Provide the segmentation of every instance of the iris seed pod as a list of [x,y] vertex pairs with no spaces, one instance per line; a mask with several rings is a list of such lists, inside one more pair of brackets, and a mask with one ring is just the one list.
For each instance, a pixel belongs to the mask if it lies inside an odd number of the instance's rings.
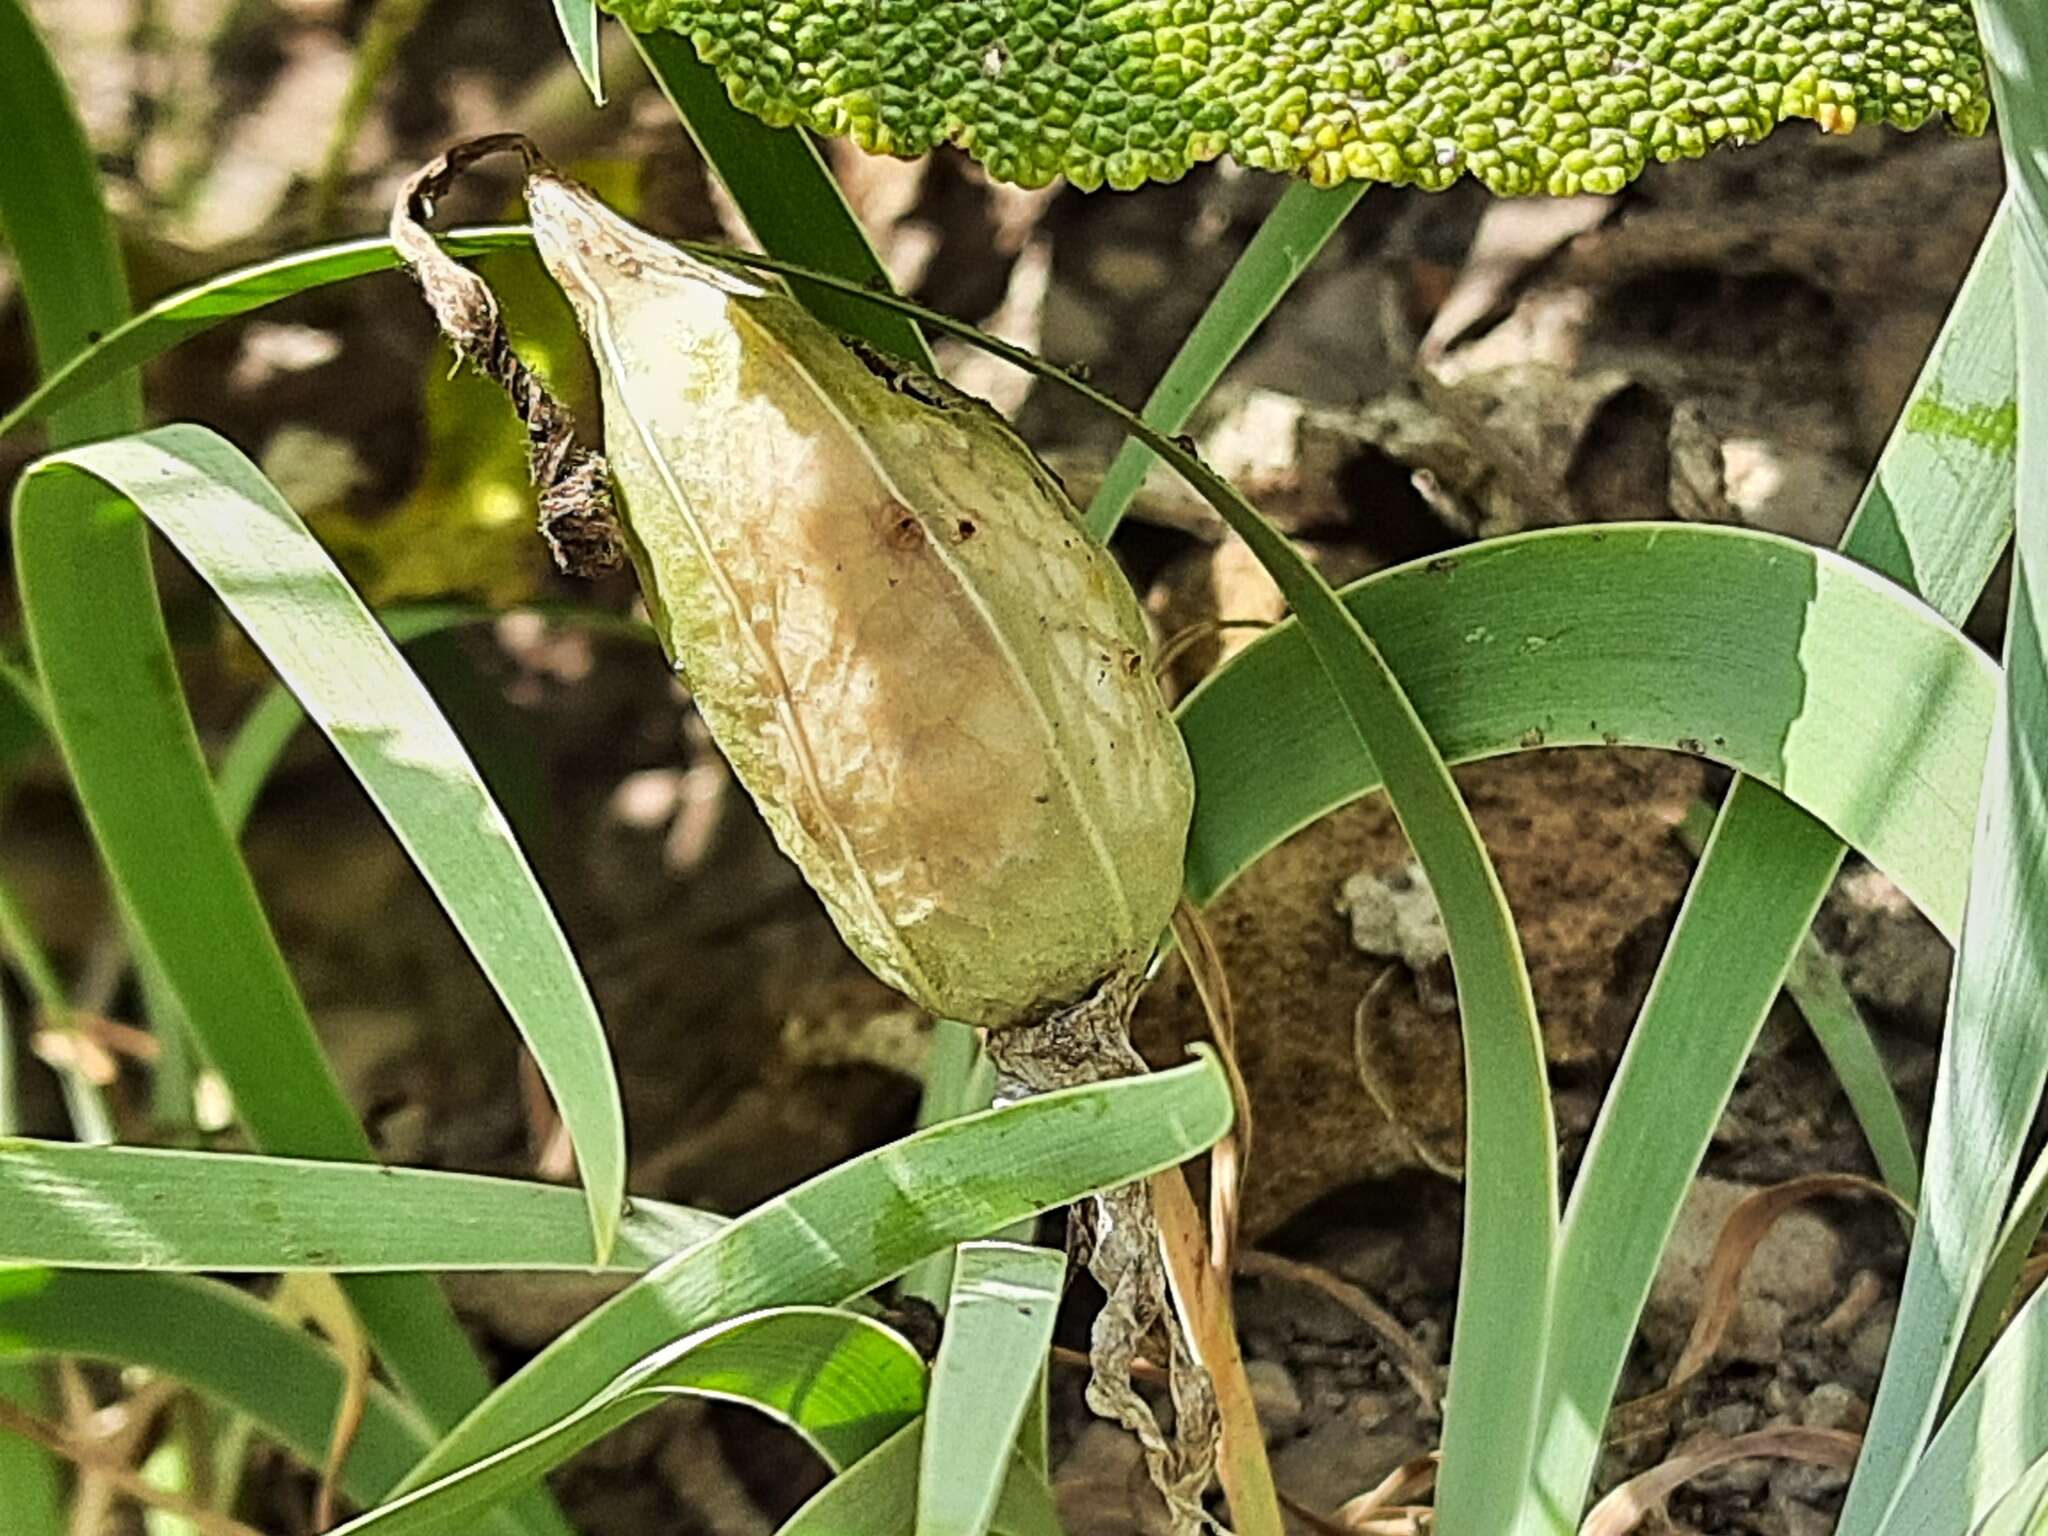
[[720,747],[854,950],[876,973],[935,1014],[993,1028],[1038,1020],[1143,967],[1180,892],[1194,786],[1182,742],[1154,683],[1140,608],[1112,559],[1087,537],[1065,492],[993,410],[855,352],[781,288],[693,258],[620,218],[581,186],[540,170],[526,190],[538,252],[576,310],[602,379],[606,443],[629,551],[660,634]]

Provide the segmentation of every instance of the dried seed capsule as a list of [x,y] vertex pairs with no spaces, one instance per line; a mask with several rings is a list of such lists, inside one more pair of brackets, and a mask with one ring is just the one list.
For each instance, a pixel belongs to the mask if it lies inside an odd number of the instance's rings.
[[694,259],[621,219],[575,183],[539,172],[526,190],[539,252],[581,319],[602,379],[607,444],[631,553],[656,623],[716,740],[856,952],[881,976],[936,1014],[993,1027],[1034,1020],[1143,965],[1178,898],[1193,789],[1184,748],[1151,677],[1140,609],[1114,562],[1086,536],[1065,493],[996,414],[974,401],[895,371],[850,349],[781,288]]

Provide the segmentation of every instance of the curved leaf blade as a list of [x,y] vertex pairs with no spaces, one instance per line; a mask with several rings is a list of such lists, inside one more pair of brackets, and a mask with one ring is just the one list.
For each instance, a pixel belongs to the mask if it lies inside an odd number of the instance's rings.
[[[15,487],[13,529],[24,620],[47,692],[53,726],[90,827],[126,916],[234,1095],[241,1119],[260,1147],[341,1160],[372,1161],[370,1144],[342,1096],[258,904],[247,870],[224,828],[171,658],[138,512],[90,475],[52,461]],[[437,1422],[454,1422],[488,1385],[446,1303],[429,1281],[404,1275],[350,1279],[346,1285],[394,1376]]]
[[1214,1143],[1231,1124],[1231,1098],[1220,1066],[1207,1057],[1170,1071],[1050,1094],[937,1125],[839,1166],[738,1219],[717,1237],[671,1259],[585,1318],[501,1387],[407,1477],[408,1490],[524,1438],[586,1400],[634,1361],[677,1335],[768,1305],[841,1304],[907,1269],[924,1256],[1107,1187],[1174,1165]]
[[2022,1485],[2039,1475],[2029,1472],[2048,1456],[2048,1391],[2044,1391],[2041,1363],[2048,1350],[2048,1290],[2037,1290],[2013,1319],[1901,1483],[1896,1502],[1876,1527],[1884,1536],[1946,1536],[1950,1532],[1971,1529]]
[[537,1433],[338,1527],[336,1536],[424,1536],[466,1528],[476,1511],[541,1477],[622,1425],[680,1395],[713,1397],[754,1407],[801,1434],[836,1471],[859,1460],[916,1416],[926,1395],[924,1362],[900,1336],[868,1318],[824,1307],[791,1307],[748,1314],[686,1336],[635,1364],[587,1402]]
[[[345,1371],[336,1355],[305,1330],[285,1324],[249,1294],[218,1282],[185,1277],[17,1269],[0,1275],[0,1356],[75,1356],[159,1371],[252,1418],[310,1467],[321,1466],[342,1398]],[[432,1440],[424,1421],[388,1388],[372,1383],[362,1422],[341,1470],[340,1487],[365,1506],[381,1498]]]
[[624,1114],[602,1026],[566,940],[503,817],[456,737],[386,635],[294,512],[240,452],[204,429],[176,426],[47,459],[27,474],[17,495],[17,525],[34,520],[39,483],[54,473],[87,474],[132,502],[199,571],[347,761],[447,912],[525,1038],[553,1092],[579,1155],[600,1259],[611,1244],[625,1196]]
[[[1557,1328],[1546,1369],[1546,1437],[1538,1459],[1539,1495],[1527,1529],[1570,1533],[1592,1478],[1610,1402],[1661,1251],[1738,1071],[1779,989],[1847,841],[1871,852],[1871,834],[1844,820],[1823,829],[1826,812],[1809,803],[1796,811],[1756,777],[1744,777],[1732,788],[1595,1127],[1565,1221]],[[2005,423],[2012,415],[2015,356],[2009,307],[2010,212],[2000,211],[1845,536],[1842,551],[1925,596],[1944,616],[1959,621],[1984,583],[2011,529],[2015,467]],[[1946,848],[1948,909],[1928,914],[1950,936],[1957,932],[1968,875],[1969,819],[1951,819]],[[1983,698],[1950,797],[1956,801],[1990,734],[1993,698]],[[1934,885],[1904,875],[1881,854],[1876,861],[1925,904]],[[1885,655],[1886,636],[1871,635],[1869,656]]]
[[2004,687],[1988,753],[1966,916],[1956,958],[1930,1122],[1922,1201],[1890,1349],[1840,1526],[1845,1536],[1865,1536],[1879,1527],[1935,1426],[1976,1292],[1984,1282],[2026,1138],[2048,1081],[2048,1044],[2038,1024],[2048,992],[2048,650],[2048,293],[2048,17],[2038,5],[1989,0],[1979,8],[2005,155],[2015,230],[2009,256],[2018,361],[2017,472],[2012,582],[2005,639]]
[[[1966,850],[1996,689],[1997,668],[1951,626],[1909,594],[1842,556],[1753,531],[1702,525],[1618,524],[1521,534],[1375,574],[1344,590],[1344,601],[1374,633],[1448,759],[1461,762],[1533,746],[1629,745],[1693,751],[1741,770],[1780,790],[1872,858],[1946,934],[1955,932],[1967,878]],[[1200,785],[1188,875],[1191,894],[1204,903],[1285,836],[1378,785],[1351,752],[1346,725],[1291,622],[1262,635],[1188,697],[1179,714]],[[1291,766],[1277,783],[1267,769],[1275,758]]]
[[[315,288],[398,268],[401,264],[387,239],[369,238],[319,246],[237,268],[167,296],[134,315],[104,328],[98,339],[65,357],[24,400],[0,417],[0,438],[30,422],[63,410],[174,347],[217,326]],[[457,230],[438,238],[452,255],[467,256],[532,245],[529,233],[520,225]],[[117,429],[130,431],[141,425],[139,419]]]
[[[19,0],[0,0],[0,114],[10,126],[8,153],[0,161],[0,227],[19,273],[40,367],[46,376],[128,317],[130,304],[120,251],[101,198],[97,168],[68,91],[54,61]],[[50,426],[57,446],[137,429],[144,423],[139,380],[118,380],[69,406]]]

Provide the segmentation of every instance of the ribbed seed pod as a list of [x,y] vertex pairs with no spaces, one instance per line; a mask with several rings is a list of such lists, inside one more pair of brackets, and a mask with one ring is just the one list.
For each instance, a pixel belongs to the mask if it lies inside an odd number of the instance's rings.
[[876,973],[936,1014],[994,1028],[1037,1020],[1144,965],[1179,895],[1193,787],[1184,748],[1150,674],[1141,611],[1114,561],[1087,537],[1066,494],[994,411],[855,352],[780,288],[692,258],[621,219],[582,187],[544,171],[530,178],[526,195],[540,255],[579,315],[602,379],[606,443],[630,552],[659,631],[717,742],[855,951]]

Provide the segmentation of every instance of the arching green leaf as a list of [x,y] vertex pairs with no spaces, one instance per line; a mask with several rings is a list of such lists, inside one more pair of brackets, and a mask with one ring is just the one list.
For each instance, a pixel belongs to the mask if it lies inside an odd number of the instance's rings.
[[906,1341],[877,1322],[851,1313],[816,1307],[791,1307],[748,1314],[688,1335],[639,1361],[574,1411],[525,1439],[362,1515],[338,1529],[336,1536],[422,1536],[470,1529],[477,1511],[538,1478],[634,1418],[680,1396],[713,1397],[757,1408],[801,1434],[836,1471],[860,1460],[917,1415],[925,1396],[925,1364]]
[[1230,1125],[1231,1103],[1222,1068],[1207,1058],[1166,1072],[1052,1093],[935,1126],[834,1168],[742,1216],[718,1236],[664,1263],[565,1333],[505,1384],[410,1474],[404,1487],[415,1488],[530,1435],[580,1405],[646,1353],[686,1332],[768,1305],[839,1304],[898,1274],[929,1253],[1003,1229],[1023,1217],[1176,1164],[1212,1144]]
[[[80,517],[70,482],[86,479],[146,516],[200,572],[349,763],[441,902],[525,1037],[559,1105],[579,1154],[599,1256],[609,1248],[623,1203],[625,1168],[623,1111],[603,1031],[575,960],[504,819],[455,736],[393,645],[289,506],[238,451],[203,428],[170,427],[45,459],[28,471],[16,493],[15,521],[26,577],[42,572],[29,558],[78,538]],[[32,631],[66,745],[75,760],[80,730],[120,729],[119,719],[94,715],[84,658],[54,654],[53,637],[37,621],[40,583],[24,579]],[[137,888],[180,879],[164,848],[146,853],[135,850],[124,883],[131,904]],[[154,764],[132,756],[119,802],[139,818],[148,817]],[[117,791],[80,774],[80,791],[101,835]],[[159,942],[160,958],[175,988],[181,961]],[[185,1000],[196,1027],[209,1027],[191,998]],[[220,832],[218,813],[205,818],[208,836]],[[247,1112],[248,1086],[234,1084]]]

